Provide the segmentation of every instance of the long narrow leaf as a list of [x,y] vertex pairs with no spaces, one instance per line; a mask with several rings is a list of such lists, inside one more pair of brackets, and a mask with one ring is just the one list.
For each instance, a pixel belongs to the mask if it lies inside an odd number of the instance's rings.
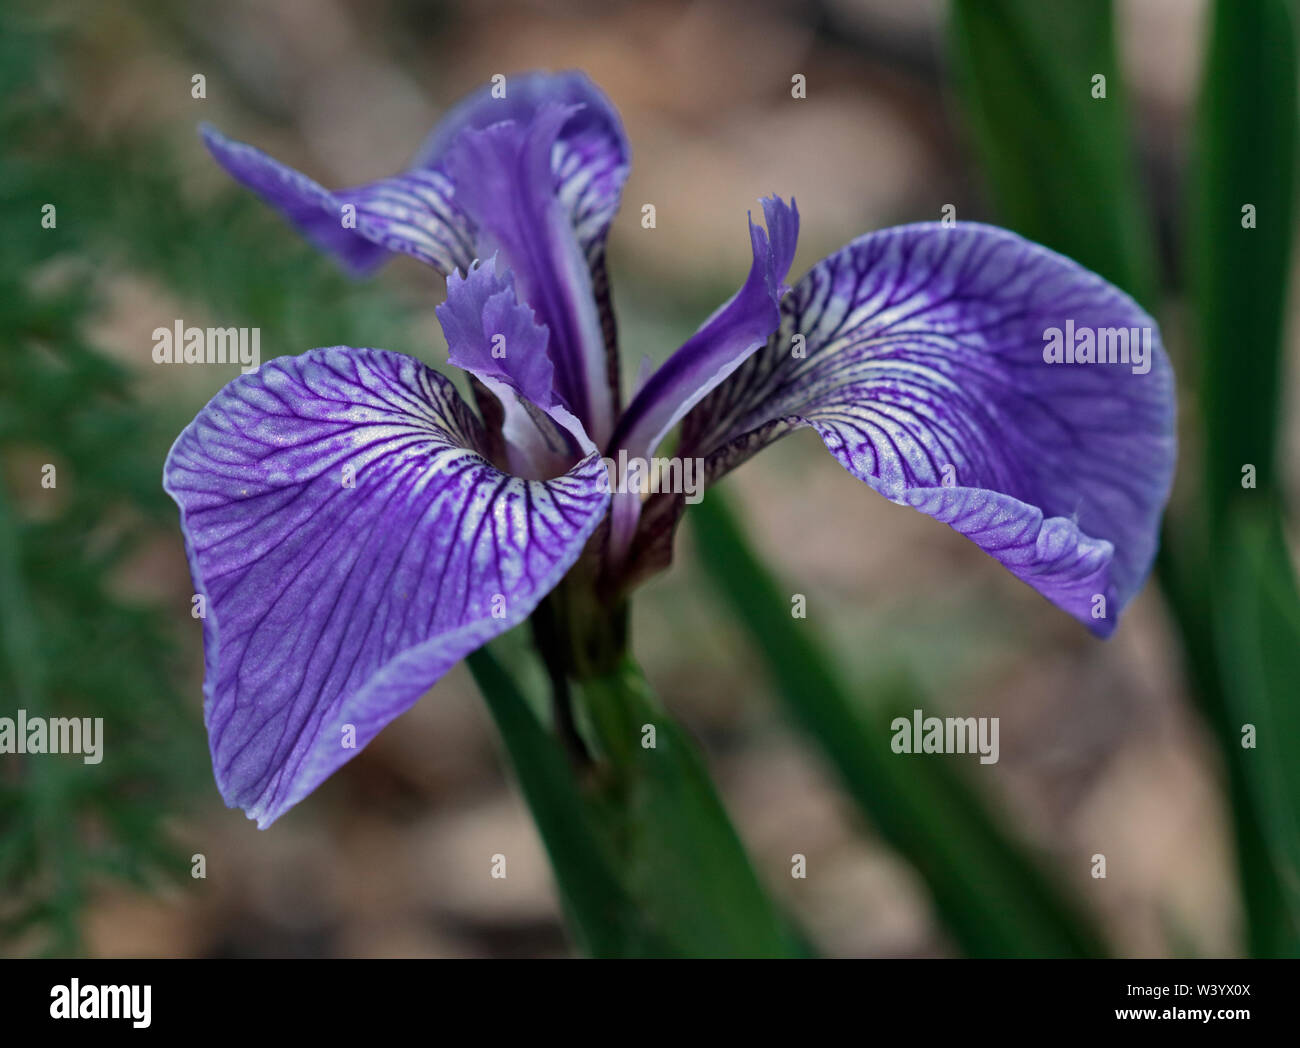
[[1041,0],[955,0],[952,6],[952,40],[957,83],[973,132],[972,143],[990,182],[1002,221],[1024,235],[1068,255],[1146,302],[1154,286],[1150,227],[1139,193],[1129,144],[1124,86],[1118,70],[1110,0],[1073,0],[1067,3],[1046,3]]
[[1217,618],[1217,639],[1226,657],[1230,657],[1232,672],[1224,676],[1232,745],[1238,747],[1243,776],[1261,815],[1262,844],[1278,874],[1279,895],[1276,918],[1266,945],[1270,954],[1300,956],[1300,752],[1300,706],[1295,689],[1300,677],[1300,595],[1277,515],[1263,507],[1254,511],[1239,509],[1227,524],[1229,558]]
[[580,950],[595,956],[634,956],[664,952],[666,947],[655,940],[601,845],[604,835],[556,740],[544,729],[507,673],[486,647],[469,656],[467,663],[488,705],[507,750],[522,791],[552,864],[565,913]]
[[[1192,171],[1193,194],[1187,229],[1197,367],[1204,500],[1202,534],[1185,541],[1194,555],[1184,557],[1180,618],[1191,623],[1193,656],[1218,678],[1201,684],[1203,703],[1228,767],[1251,952],[1259,955],[1292,954],[1300,937],[1294,902],[1294,867],[1287,864],[1295,841],[1278,811],[1288,798],[1269,794],[1285,781],[1266,772],[1279,760],[1300,767],[1300,735],[1271,736],[1256,753],[1240,745],[1241,718],[1282,713],[1276,706],[1276,683],[1294,668],[1295,637],[1279,612],[1283,591],[1250,593],[1248,586],[1291,581],[1290,563],[1256,538],[1262,529],[1281,534],[1278,459],[1283,323],[1291,251],[1298,119],[1296,39],[1293,13],[1286,0],[1219,0],[1213,5]],[[1245,629],[1231,615],[1253,622],[1265,607],[1270,610],[1266,634]],[[1279,579],[1271,580],[1259,570],[1265,556]],[[1242,560],[1240,543],[1256,547]]]
[[1278,490],[1277,458],[1283,323],[1293,236],[1296,142],[1299,134],[1295,24],[1288,0],[1220,0],[1214,5],[1192,171],[1193,201],[1186,225],[1192,283],[1193,337],[1199,349],[1198,395],[1203,432],[1206,495],[1216,521],[1231,500],[1267,496]]

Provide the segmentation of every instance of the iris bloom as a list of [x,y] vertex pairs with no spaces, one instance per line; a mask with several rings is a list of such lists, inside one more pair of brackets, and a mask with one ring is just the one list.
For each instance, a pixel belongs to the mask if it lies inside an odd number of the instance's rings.
[[[865,235],[819,262],[792,289],[785,284],[798,234],[798,210],[775,197],[761,201],[766,228],[749,222],[753,262],[740,290],[623,401],[604,248],[629,166],[629,148],[616,109],[582,74],[512,77],[501,99],[486,88],[454,108],[401,175],[333,192],[257,150],[204,128],[204,141],[220,164],[355,274],[403,251],[447,275],[446,301],[437,308],[453,364],[469,372],[477,415],[443,376],[413,358],[380,349],[332,347],[276,359],[226,385],[179,436],[165,464],[164,487],[178,503],[194,585],[205,598],[205,720],[222,797],[265,826],[302,799],[468,654],[531,615],[552,592],[563,666],[579,675],[619,616],[629,587],[668,562],[683,494],[625,492],[602,460],[651,457],[679,423],[678,460],[701,460],[710,483],[786,433],[811,426],[846,470],[883,496],[950,525],[1096,634],[1106,636],[1150,569],[1174,461],[1172,375],[1153,321],[1127,295],[1069,260],[1006,231],[973,223],[908,225]],[[1119,331],[1151,346],[1144,368],[1114,358]],[[1044,350],[1069,325],[1068,360]],[[1083,331],[1096,332],[1093,353],[1084,350]]]

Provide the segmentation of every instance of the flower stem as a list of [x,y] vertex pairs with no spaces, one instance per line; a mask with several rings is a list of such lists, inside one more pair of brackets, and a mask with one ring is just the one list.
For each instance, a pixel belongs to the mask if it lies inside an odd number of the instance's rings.
[[566,661],[561,655],[567,646],[562,642],[562,634],[555,605],[548,599],[541,604],[530,619],[535,645],[545,665],[550,684],[551,711],[555,730],[572,765],[580,769],[591,767],[592,758],[577,729],[573,711]]

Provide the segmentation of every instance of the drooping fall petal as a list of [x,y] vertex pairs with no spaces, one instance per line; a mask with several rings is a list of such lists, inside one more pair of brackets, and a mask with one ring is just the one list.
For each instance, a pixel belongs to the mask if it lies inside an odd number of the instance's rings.
[[[1154,321],[1125,294],[1064,257],[997,228],[968,223],[949,228],[936,224],[905,226],[864,236],[816,265],[783,300],[780,330],[686,417],[679,454],[707,457],[709,479],[715,479],[785,432],[811,425],[842,465],[877,491],[949,524],[1099,635],[1107,635],[1149,571],[1157,545],[1159,520],[1170,488],[1175,456],[1173,377]],[[1051,347],[1088,341],[1108,362],[1047,362]]]
[[574,562],[609,504],[604,468],[594,453],[552,481],[528,481],[500,471],[484,457],[481,426],[445,378],[411,358],[379,350],[338,347],[272,361],[227,386],[178,437],[165,465],[164,486],[179,505],[194,586],[205,603],[205,715],[217,782],[226,801],[266,826],[306,795],[411,705],[459,659],[524,619]]

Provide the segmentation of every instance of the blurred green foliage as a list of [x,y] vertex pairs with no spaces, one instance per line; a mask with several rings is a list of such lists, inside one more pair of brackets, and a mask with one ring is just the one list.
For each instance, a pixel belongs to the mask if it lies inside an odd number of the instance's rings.
[[957,0],[950,7],[954,78],[960,86],[969,140],[995,194],[1001,219],[1022,235],[1057,250],[1101,274],[1145,303],[1153,292],[1154,255],[1146,205],[1138,190],[1130,143],[1126,93],[1115,50],[1113,7],[1110,0],[1073,0],[1069,4],[1029,0]]
[[[1206,645],[1196,662],[1205,679],[1202,704],[1228,766],[1251,951],[1264,956],[1300,956],[1300,730],[1300,708],[1295,693],[1300,645],[1300,604],[1285,535],[1287,525],[1280,476],[1283,337],[1294,236],[1296,153],[1300,129],[1295,8],[1285,0],[1219,0],[1211,11],[1186,225],[1201,466],[1196,530],[1181,539],[1177,598],[1188,608],[1188,645]],[[1254,748],[1242,745],[1246,723],[1258,732]]]
[[[1192,184],[1184,225],[1191,280],[1187,289],[1193,318],[1194,376],[1202,444],[1204,498],[1214,520],[1222,519],[1228,504],[1275,499],[1281,490],[1278,468],[1284,321],[1295,225],[1295,171],[1298,125],[1294,6],[1284,0],[1239,0],[1212,6],[1191,172]],[[1243,488],[1242,469],[1248,463],[1257,471],[1255,488]]]
[[[172,146],[128,136],[92,137],[78,118],[78,87],[66,64],[81,29],[8,6],[0,16],[0,210],[7,235],[0,242],[0,441],[6,469],[0,485],[0,715],[103,717],[105,757],[95,766],[73,757],[5,758],[0,788],[0,942],[22,943],[22,949],[64,955],[80,952],[83,911],[99,878],[115,878],[140,886],[189,877],[190,857],[170,836],[164,821],[183,812],[196,790],[212,788],[196,689],[182,680],[175,647],[176,619],[197,630],[188,606],[162,609],[120,597],[115,576],[150,539],[176,540],[176,509],[160,488],[161,466],[168,444],[198,406],[173,397],[159,412],[134,398],[131,373],[88,334],[101,317],[102,281],[128,272],[156,282],[178,305],[262,328],[264,356],[347,342],[399,346],[408,339],[411,309],[388,293],[348,281],[253,201],[228,188],[211,202],[187,196]],[[58,486],[41,488],[40,467],[54,464]],[[44,205],[55,205],[55,226],[42,227]]]
[[1240,770],[1259,828],[1260,861],[1273,876],[1265,885],[1277,892],[1255,900],[1251,908],[1266,925],[1253,929],[1252,948],[1262,956],[1300,956],[1300,763],[1295,752],[1300,735],[1300,702],[1296,702],[1296,683],[1300,678],[1300,598],[1279,516],[1265,509],[1236,511],[1224,532],[1225,565],[1217,588],[1216,646],[1231,663],[1223,678],[1226,728],[1223,744],[1241,749]]
[[[157,424],[132,397],[128,373],[97,346],[87,332],[96,315],[94,256],[106,229],[95,224],[102,186],[90,177],[100,159],[65,122],[66,98],[44,72],[57,66],[54,35],[5,24],[0,34],[0,208],[6,235],[0,241],[0,442],[5,451],[0,500],[0,715],[103,718],[103,760],[90,766],[74,755],[5,757],[0,786],[0,941],[20,940],[36,951],[64,954],[79,950],[82,912],[97,877],[121,878],[139,885],[189,874],[189,859],[167,838],[162,821],[181,809],[205,762],[198,711],[177,694],[175,657],[163,612],[118,596],[113,576],[150,535],[171,524],[172,511],[158,485]],[[42,207],[55,203],[55,228],[42,227]],[[53,488],[40,485],[45,463],[55,467]],[[80,180],[70,179],[68,165],[84,165]]]

